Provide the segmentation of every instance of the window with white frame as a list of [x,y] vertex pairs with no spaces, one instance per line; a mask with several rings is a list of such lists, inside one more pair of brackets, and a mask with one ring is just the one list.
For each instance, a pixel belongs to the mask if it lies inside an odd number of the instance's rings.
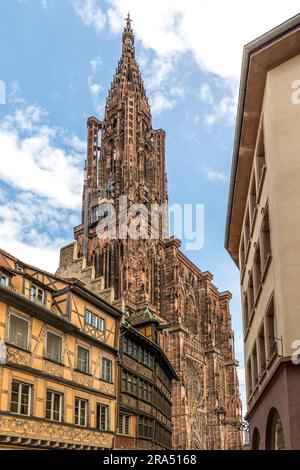
[[77,353],[77,369],[80,371],[85,373],[89,373],[89,357],[90,353],[89,350],[81,346],[78,346]]
[[30,299],[36,302],[43,304],[44,302],[44,297],[45,293],[44,290],[36,285],[32,284],[30,288]]
[[32,386],[18,381],[12,380],[11,399],[11,404],[10,409],[12,413],[14,413],[26,416],[30,415],[31,404]]
[[53,391],[47,390],[46,405],[46,419],[53,421],[60,422],[62,421],[62,394]]
[[88,401],[84,399],[75,397],[75,424],[79,426],[86,427],[88,423]]
[[54,361],[59,363],[61,362],[62,350],[62,337],[49,331],[47,333],[46,355],[47,358]]
[[97,428],[101,430],[102,431],[108,431],[109,426],[108,425],[108,406],[106,405],[98,404],[97,407]]
[[106,381],[111,382],[113,381],[112,372],[112,361],[108,359],[103,357],[102,360],[102,379]]
[[15,314],[10,313],[9,318],[9,343],[23,349],[28,349],[29,322],[29,321]]
[[7,286],[9,285],[9,277],[0,272],[0,285]]
[[88,310],[86,310],[85,315],[85,324],[91,326],[101,332],[104,332],[105,330],[105,320],[101,317],[93,313]]

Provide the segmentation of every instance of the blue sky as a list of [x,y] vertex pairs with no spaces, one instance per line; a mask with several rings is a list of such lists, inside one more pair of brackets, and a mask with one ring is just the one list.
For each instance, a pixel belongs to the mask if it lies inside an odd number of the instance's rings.
[[[52,271],[58,266],[59,246],[72,240],[72,228],[79,222],[82,184],[82,171],[85,154],[86,118],[94,113],[101,119],[106,95],[121,49],[121,32],[127,11],[131,12],[136,38],[137,55],[152,106],[154,128],[164,128],[167,133],[167,161],[170,203],[200,203],[205,205],[205,242],[202,250],[186,253],[201,269],[214,273],[214,283],[222,290],[231,290],[234,296],[231,305],[238,360],[243,361],[239,283],[238,272],[224,248],[224,230],[240,67],[243,45],[298,12],[296,0],[285,1],[284,7],[273,2],[253,0],[249,5],[236,0],[189,0],[153,0],[149,2],[131,0],[2,0],[0,6],[0,81],[6,85],[6,102],[0,106],[0,246],[26,261]],[[244,393],[243,367],[240,368],[241,393]],[[257,18],[256,6],[261,14]]]

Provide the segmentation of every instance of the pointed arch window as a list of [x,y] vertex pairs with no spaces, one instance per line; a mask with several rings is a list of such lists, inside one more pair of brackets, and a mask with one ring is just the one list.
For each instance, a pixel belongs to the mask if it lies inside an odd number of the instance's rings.
[[269,414],[267,425],[266,442],[266,450],[285,450],[285,444],[284,431],[283,426],[278,412],[274,407]]

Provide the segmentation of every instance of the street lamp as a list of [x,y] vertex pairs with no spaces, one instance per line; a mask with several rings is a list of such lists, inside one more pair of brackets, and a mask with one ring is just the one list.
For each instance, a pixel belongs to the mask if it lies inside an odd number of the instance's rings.
[[225,426],[231,426],[241,431],[249,431],[249,423],[245,421],[241,420],[242,421],[226,421],[226,415],[227,413],[224,407],[217,407],[215,411],[219,419],[220,424],[224,425]]

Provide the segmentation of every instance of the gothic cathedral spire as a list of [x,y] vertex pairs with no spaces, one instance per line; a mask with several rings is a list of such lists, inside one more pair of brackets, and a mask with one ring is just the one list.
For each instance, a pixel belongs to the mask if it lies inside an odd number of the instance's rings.
[[[116,201],[119,196],[127,196],[129,203],[142,203],[148,205],[152,203],[163,204],[167,202],[166,172],[165,159],[165,131],[153,129],[150,106],[135,54],[134,36],[129,15],[128,15],[122,38],[122,53],[115,72],[106,101],[104,120],[100,121],[94,117],[88,119],[88,152],[86,166],[86,188],[100,194],[110,200]],[[89,210],[93,209],[90,204]]]

